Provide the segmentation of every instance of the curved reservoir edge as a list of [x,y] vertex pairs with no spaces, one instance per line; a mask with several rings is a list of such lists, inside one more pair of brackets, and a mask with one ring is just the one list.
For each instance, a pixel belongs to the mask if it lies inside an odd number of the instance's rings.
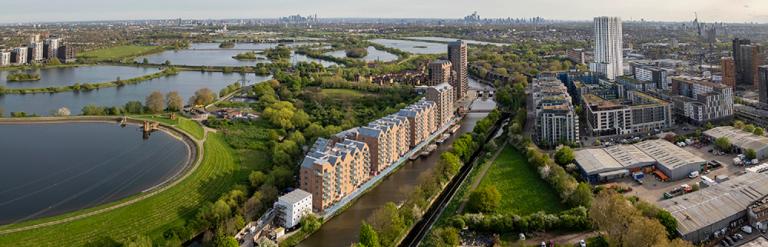
[[[161,124],[158,129],[171,138],[181,143],[186,150],[186,156],[179,166],[168,176],[163,176],[162,180],[140,191],[112,201],[68,211],[53,215],[20,221],[5,223],[6,225],[21,224],[21,226],[16,228],[11,228],[0,232],[0,234],[4,234],[28,230],[43,226],[49,226],[73,221],[127,206],[155,195],[173,187],[185,179],[197,169],[202,159],[202,141],[197,141],[189,134],[173,126]],[[81,123],[93,123],[114,124],[119,128],[118,123],[121,118],[115,117],[41,117],[43,118],[21,119],[6,119],[0,118],[0,125],[52,124]],[[143,120],[128,118],[128,122],[134,126],[143,122]],[[137,138],[141,138],[140,133],[136,133]]]

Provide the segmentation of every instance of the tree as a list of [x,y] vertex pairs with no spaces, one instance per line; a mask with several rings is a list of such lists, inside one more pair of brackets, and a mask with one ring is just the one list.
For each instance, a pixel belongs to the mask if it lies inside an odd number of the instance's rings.
[[148,58],[143,58],[142,63],[145,64],[149,64],[149,62]]
[[302,110],[297,110],[299,111],[296,111],[291,119],[291,120],[293,124],[296,128],[303,128],[310,124],[310,117],[307,113]]
[[255,188],[259,188],[267,179],[266,175],[263,172],[259,171],[252,171],[249,175],[249,181],[252,187]]
[[755,128],[755,126],[751,124],[747,124],[749,125],[744,126],[743,131],[748,132],[754,132]]
[[140,236],[135,236],[124,241],[122,244],[123,247],[152,247],[153,243],[152,239],[148,237],[143,235],[138,235]]
[[54,57],[50,59],[49,58],[48,65],[61,65],[61,61],[58,58]]
[[292,103],[285,101],[280,101],[269,106],[264,110],[262,116],[275,126],[284,129],[290,129],[294,128],[293,118],[296,110]]
[[555,160],[559,165],[564,166],[570,163],[575,159],[574,152],[571,148],[567,146],[564,146],[560,148],[560,149],[556,151],[555,156]]
[[208,88],[203,88],[196,91],[189,101],[189,105],[194,106],[205,106],[211,104],[216,98],[216,96],[214,92]]
[[707,130],[714,128],[714,126],[711,122],[707,122],[705,126],[703,127]]
[[150,112],[156,114],[156,113],[160,113],[164,111],[165,107],[164,97],[162,93],[158,91],[154,91],[148,96],[147,97],[145,103]]
[[756,159],[757,157],[756,151],[753,149],[748,149],[745,151],[745,155],[749,160]]
[[124,107],[125,111],[130,114],[143,114],[144,108],[141,102],[137,101],[130,101],[126,103]]
[[87,104],[89,105],[84,106],[81,111],[83,116],[84,115],[96,116],[101,115],[106,115],[105,108],[103,107],[98,106],[91,104]]
[[592,190],[589,184],[582,182],[578,184],[575,191],[571,195],[569,199],[570,204],[575,207],[578,206],[584,206],[585,208],[589,208],[592,202],[593,197]]
[[301,226],[301,230],[306,233],[311,233],[315,231],[320,228],[321,224],[320,220],[315,215],[310,213],[306,215],[302,218],[300,222]]
[[765,133],[765,129],[761,127],[756,127],[753,132],[753,134],[759,136],[763,136]]
[[425,246],[432,247],[455,246],[460,246],[460,238],[459,233],[457,229],[452,227],[442,227],[432,230],[427,238],[424,243]]
[[388,202],[382,207],[376,210],[371,217],[367,220],[378,234],[380,239],[381,246],[389,246],[393,244],[398,237],[400,237],[405,228],[405,223],[398,210],[397,206],[392,202]]
[[[69,116],[71,115],[71,111],[67,108],[66,107],[62,107],[57,110],[55,115],[58,116]],[[2,115],[1,112],[0,115]]]
[[469,199],[467,205],[469,210],[473,212],[491,213],[495,211],[498,207],[500,203],[501,199],[501,195],[495,186],[487,186],[480,188],[470,194]]
[[730,140],[726,137],[720,137],[715,140],[715,145],[718,149],[722,151],[727,152],[731,151],[731,144]]
[[380,245],[378,235],[371,225],[367,224],[368,223],[363,222],[360,233],[360,246],[369,247],[379,247]]
[[741,120],[736,120],[735,122],[734,120],[733,127],[740,129],[743,129],[745,126],[744,122],[740,121]]
[[179,93],[176,91],[172,91],[166,94],[166,104],[169,111],[180,111],[183,107],[183,100]]

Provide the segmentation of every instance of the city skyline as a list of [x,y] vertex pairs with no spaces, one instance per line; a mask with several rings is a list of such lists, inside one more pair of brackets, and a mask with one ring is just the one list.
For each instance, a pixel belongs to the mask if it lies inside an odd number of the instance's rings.
[[[316,14],[322,18],[440,18],[457,19],[476,11],[484,18],[525,18],[539,16],[547,19],[589,21],[594,16],[617,16],[627,21],[639,20],[668,21],[691,21],[697,12],[700,21],[709,22],[732,22],[736,23],[751,22],[768,23],[768,2],[756,0],[691,0],[671,1],[655,0],[641,1],[637,0],[617,2],[609,0],[595,0],[573,1],[558,0],[526,1],[515,0],[511,1],[495,0],[484,1],[480,4],[463,0],[449,0],[445,1],[429,0],[416,2],[401,0],[369,2],[362,3],[358,1],[342,0],[313,1],[301,0],[291,0],[275,2],[232,0],[221,2],[213,2],[197,0],[183,1],[178,0],[162,1],[139,0],[130,2],[107,2],[91,0],[73,0],[65,2],[31,1],[16,1],[4,4],[4,8],[0,12],[0,23],[53,22],[113,20],[162,19],[182,18],[187,19],[262,18],[274,18],[298,14],[305,15]],[[436,5],[441,6],[439,11],[434,11]],[[599,10],[593,6],[600,6]]]

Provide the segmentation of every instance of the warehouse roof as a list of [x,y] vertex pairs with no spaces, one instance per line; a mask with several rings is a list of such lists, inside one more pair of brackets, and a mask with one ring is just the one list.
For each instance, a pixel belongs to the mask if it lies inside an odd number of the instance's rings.
[[651,165],[656,162],[654,159],[646,154],[640,149],[633,145],[618,145],[609,147],[603,149],[610,154],[614,159],[620,163],[625,167],[630,167],[640,165],[644,166],[647,165]]
[[670,212],[678,221],[678,230],[681,234],[685,235],[718,222],[746,210],[749,205],[767,195],[768,195],[768,176],[764,174],[749,172],[743,175],[702,190],[660,202],[660,206]]
[[707,161],[665,140],[649,140],[635,144],[637,148],[657,161],[661,165],[671,170],[675,169],[695,163],[696,164],[702,164]]
[[621,164],[610,155],[603,149],[585,149],[574,152],[575,159],[580,167],[588,174],[593,174],[611,171],[625,168]]
[[704,132],[704,134],[712,138],[718,138],[725,137],[729,139],[732,144],[740,148],[745,149],[752,149],[757,151],[762,150],[768,147],[768,137],[755,135],[749,132],[744,131],[731,126],[724,126],[713,128]]

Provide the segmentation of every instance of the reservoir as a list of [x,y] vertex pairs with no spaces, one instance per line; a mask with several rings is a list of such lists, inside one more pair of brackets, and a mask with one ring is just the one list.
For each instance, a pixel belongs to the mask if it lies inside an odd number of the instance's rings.
[[[124,80],[158,72],[161,71],[157,68],[153,68],[132,66],[122,66],[96,65],[94,66],[88,66],[36,69],[16,71],[12,70],[0,70],[0,86],[4,86],[7,88],[41,88],[48,87],[69,86],[78,83],[94,83],[114,81],[119,77]],[[42,79],[38,81],[20,82],[7,82],[7,75],[18,72],[31,73],[38,73]]]
[[116,201],[139,193],[162,183],[180,172],[188,161],[190,153],[187,145],[178,138],[161,131],[156,131],[146,140],[142,139],[141,129],[136,125],[128,125],[123,128],[114,123],[97,123],[50,123],[0,124],[0,156],[4,158],[0,166],[0,225],[57,215]]
[[[238,54],[253,51],[257,52],[276,47],[278,43],[237,43],[234,48],[219,48],[219,43],[194,43],[189,49],[175,50],[169,50],[159,53],[137,58],[135,61],[141,63],[146,58],[150,64],[161,64],[170,61],[172,65],[203,66],[229,66],[233,67],[248,66],[254,66],[259,63],[270,63],[269,59],[253,60],[239,60],[232,58]],[[314,59],[298,54],[292,53],[290,60],[293,64],[300,62],[317,62],[327,67],[336,64],[334,63],[318,59]],[[285,45],[290,47],[309,44],[310,43],[291,43]]]
[[196,90],[207,87],[217,93],[221,89],[235,82],[239,82],[250,85],[267,80],[269,76],[257,76],[253,74],[210,72],[183,71],[175,75],[155,79],[121,87],[115,87],[103,88],[87,92],[65,92],[50,94],[46,93],[30,94],[12,94],[0,95],[0,108],[4,109],[6,117],[11,112],[23,112],[41,115],[51,115],[51,112],[61,107],[68,107],[73,115],[79,114],[83,106],[90,104],[101,106],[121,106],[130,101],[139,101],[143,103],[148,95],[154,91],[159,91],[164,94],[173,91],[178,91],[185,101],[194,94]]
[[428,42],[408,40],[386,39],[373,39],[369,41],[375,43],[388,47],[395,48],[407,52],[417,54],[436,54],[447,53],[447,48],[445,44],[438,43],[432,42]]
[[[398,56],[387,52],[378,50],[372,46],[368,46],[367,49],[367,56],[363,57],[362,60],[369,62],[381,61],[382,62],[390,62],[398,59]],[[325,54],[340,58],[346,58],[347,56],[345,50],[339,50],[335,51],[329,52]]]

